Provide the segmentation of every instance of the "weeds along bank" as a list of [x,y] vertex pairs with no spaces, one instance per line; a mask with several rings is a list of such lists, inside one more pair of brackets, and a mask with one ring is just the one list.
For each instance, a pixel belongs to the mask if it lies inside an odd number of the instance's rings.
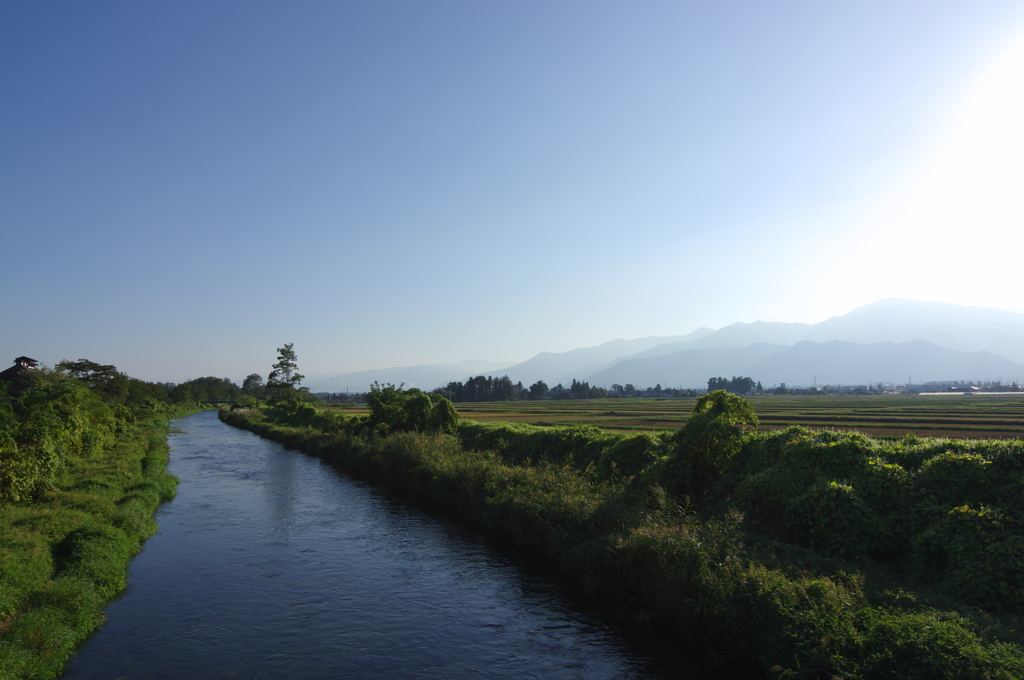
[[252,401],[221,409],[222,420],[340,464],[473,521],[491,538],[537,553],[576,579],[587,591],[615,601],[624,616],[679,631],[681,638],[703,640],[710,654],[754,660],[771,676],[865,678],[1024,678],[1024,645],[1020,634],[1024,604],[1024,453],[1021,442],[923,440],[880,441],[861,436],[795,428],[771,434],[756,433],[757,416],[743,399],[718,391],[700,399],[687,425],[675,432],[620,435],[588,427],[545,428],[497,423],[456,422],[448,402],[386,386],[371,394],[369,416],[349,417],[298,404],[268,407]]
[[170,404],[149,400],[128,406],[106,401],[82,382],[62,372],[41,370],[18,399],[0,398],[0,679],[57,677],[77,645],[104,621],[103,607],[125,587],[128,563],[156,528],[153,515],[159,502],[173,498],[177,479],[167,474],[167,420],[201,409],[197,404]]

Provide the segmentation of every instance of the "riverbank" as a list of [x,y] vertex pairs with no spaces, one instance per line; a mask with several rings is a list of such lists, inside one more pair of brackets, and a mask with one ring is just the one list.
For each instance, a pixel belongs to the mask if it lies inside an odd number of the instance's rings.
[[201,410],[196,404],[168,406],[135,422],[120,421],[111,443],[82,457],[71,456],[31,498],[0,501],[0,679],[39,679],[57,678],[75,647],[104,621],[103,609],[110,600],[125,589],[129,561],[157,529],[153,516],[158,504],[174,497],[177,479],[166,473],[168,420]]
[[[221,419],[295,448],[325,458],[471,521],[492,539],[536,553],[561,569],[591,594],[615,601],[624,616],[678,632],[682,640],[701,640],[712,657],[751,660],[772,676],[867,678],[1018,678],[1024,676],[1024,655],[1017,613],[969,605],[952,590],[923,586],[882,559],[892,542],[906,537],[888,526],[890,544],[875,544],[873,530],[848,526],[852,517],[868,518],[849,484],[822,482],[823,476],[839,474],[814,462],[807,480],[797,475],[787,487],[783,463],[801,452],[835,462],[838,451],[855,461],[845,474],[866,474],[864,488],[898,487],[901,467],[895,463],[871,463],[858,446],[878,458],[883,451],[865,438],[856,441],[795,430],[767,435],[740,435],[713,409],[679,433],[612,435],[588,427],[556,428],[463,423],[457,436],[391,431],[381,425],[319,414],[313,409],[221,409]],[[908,468],[927,482],[941,482],[942,464],[927,465],[938,453],[916,439],[898,450]],[[948,514],[936,505],[906,526],[924,533]],[[723,493],[765,512],[748,514],[761,531],[751,531],[751,524]],[[789,508],[774,494],[803,499],[799,507]],[[939,546],[942,537],[933,530],[931,547]],[[782,513],[773,525],[771,513]]]
[[404,494],[387,491],[315,458],[221,422],[207,411],[174,422],[168,471],[181,479],[175,500],[158,508],[159,531],[132,562],[128,590],[106,608],[107,622],[78,649],[60,680],[110,680],[114,678],[286,678],[293,680],[376,677],[399,680],[544,678],[554,680],[713,680],[687,654],[664,651],[618,627],[610,627],[590,609],[569,601],[548,571],[506,556],[469,527],[433,512],[411,506]]

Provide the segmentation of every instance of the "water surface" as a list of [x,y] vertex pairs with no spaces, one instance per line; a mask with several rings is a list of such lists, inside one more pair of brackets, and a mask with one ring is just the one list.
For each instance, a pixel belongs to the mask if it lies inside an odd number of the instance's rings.
[[170,472],[181,478],[176,499],[161,506],[156,516],[160,529],[131,564],[128,591],[108,608],[109,621],[81,649],[64,674],[65,679],[290,678],[605,678],[698,677],[630,644],[623,634],[572,607],[551,577],[507,559],[460,526],[411,507],[362,481],[354,480],[321,461],[221,423],[211,411],[173,422],[182,432],[172,435]]

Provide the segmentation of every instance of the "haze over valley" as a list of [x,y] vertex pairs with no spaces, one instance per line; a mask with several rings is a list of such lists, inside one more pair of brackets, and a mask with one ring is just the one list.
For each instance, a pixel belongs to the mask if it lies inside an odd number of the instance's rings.
[[467,365],[440,365],[388,368],[305,382],[313,392],[365,391],[374,380],[429,389],[478,374],[500,376],[528,385],[538,380],[568,385],[573,379],[599,386],[631,383],[639,387],[703,388],[711,376],[748,375],[767,387],[785,383],[795,386],[818,384],[896,384],[954,380],[1024,382],[1024,315],[1000,310],[892,298],[883,300],[816,324],[767,322],[735,323],[716,330],[702,328],[687,335],[610,341],[596,346],[555,353],[543,352],[524,362],[474,371]]

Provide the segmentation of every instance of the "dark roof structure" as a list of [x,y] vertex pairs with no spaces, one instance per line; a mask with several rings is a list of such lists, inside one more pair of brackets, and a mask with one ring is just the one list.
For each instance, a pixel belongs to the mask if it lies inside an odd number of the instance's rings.
[[38,367],[39,361],[23,356],[14,360],[14,366],[0,372],[0,386],[4,383],[9,383],[7,393],[9,397],[18,397],[27,389],[30,384],[31,378],[30,372]]

